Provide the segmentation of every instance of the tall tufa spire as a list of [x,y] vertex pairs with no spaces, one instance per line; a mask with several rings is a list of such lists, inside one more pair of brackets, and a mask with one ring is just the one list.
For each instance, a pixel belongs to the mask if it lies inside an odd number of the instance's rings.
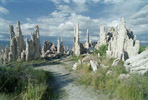
[[20,21],[17,22],[16,31],[16,35],[17,37],[22,36],[21,28],[20,25]]

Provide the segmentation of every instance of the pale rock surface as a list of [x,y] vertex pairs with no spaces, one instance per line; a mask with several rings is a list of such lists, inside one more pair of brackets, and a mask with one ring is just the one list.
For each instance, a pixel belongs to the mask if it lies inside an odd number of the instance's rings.
[[39,31],[39,27],[37,26],[36,25],[34,33],[31,34],[31,40],[28,40],[27,38],[26,43],[26,61],[37,59],[39,59],[41,54],[40,38]]
[[101,64],[99,65],[103,68],[108,68],[110,66],[103,65],[105,64]]
[[113,72],[110,70],[108,70],[106,74],[107,75],[111,75]]
[[24,61],[25,61],[26,57],[26,51],[24,49],[21,53],[21,60]]
[[57,47],[57,51],[58,55],[59,53],[64,54],[64,49],[62,37],[60,41],[59,37],[57,41],[58,42]]
[[100,53],[98,53],[98,58],[100,58]]
[[126,80],[130,78],[130,75],[128,74],[120,74],[117,79],[122,80]]
[[78,23],[74,29],[74,45],[73,49],[74,55],[79,56],[80,56],[81,52],[80,49],[79,36],[79,25]]
[[117,66],[120,60],[120,58],[119,60],[118,58],[114,60],[112,64],[112,66]]
[[54,43],[48,41],[44,41],[42,49],[42,56],[43,58],[48,57],[48,55],[57,53],[57,48],[54,44]]
[[9,56],[10,48],[7,46],[6,46],[3,57],[3,63],[6,64],[7,64],[9,60]]
[[87,49],[89,49],[89,33],[87,28],[87,37],[85,45],[86,50]]
[[98,63],[96,61],[92,60],[90,60],[90,64],[94,72],[96,72],[98,67]]
[[141,53],[137,55],[132,57],[129,59],[125,61],[124,65],[127,71],[129,71],[131,73],[136,73],[142,75],[148,72],[148,49],[146,50]]
[[[16,31],[16,38],[15,36],[17,43],[17,57],[18,55],[17,59],[20,59],[21,57],[21,52],[25,49],[24,38],[22,34],[20,23],[20,21],[17,22]],[[13,34],[13,33],[12,32],[12,34]],[[11,43],[10,42],[10,44],[11,44]]]
[[77,70],[78,64],[79,63],[76,63],[74,64],[72,69],[75,70]]
[[37,26],[36,25],[35,30],[33,34],[31,34],[31,40],[26,39],[26,44],[25,46],[24,40],[24,36],[22,34],[20,23],[18,20],[16,27],[16,35],[14,31],[13,25],[9,25],[10,37],[10,48],[6,47],[5,51],[1,57],[1,58],[4,63],[8,63],[14,61],[20,61],[20,60],[24,61],[27,60],[25,61],[31,60],[38,59],[40,58],[41,50],[40,42],[39,27]]
[[92,55],[90,55],[88,54],[87,56],[82,59],[82,63],[86,63],[91,61],[90,60],[98,61],[99,59],[96,57]]
[[96,49],[99,49],[100,46],[103,45],[107,44],[107,38],[105,28],[103,25],[100,25],[100,32],[99,36],[100,34],[100,39],[96,45]]
[[111,35],[109,36],[111,36],[109,40],[111,40],[108,43],[108,50],[106,52],[106,57],[109,58],[119,58],[119,59],[124,61],[133,56],[137,55],[139,51],[140,44],[138,40],[136,40],[136,36],[133,35],[133,32],[126,28],[125,21],[123,17],[122,20],[119,30],[117,28],[115,29],[109,30],[111,31],[110,33]]

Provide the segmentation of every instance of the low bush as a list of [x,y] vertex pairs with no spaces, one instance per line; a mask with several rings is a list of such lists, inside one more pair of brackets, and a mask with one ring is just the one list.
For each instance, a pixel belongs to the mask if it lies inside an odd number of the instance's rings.
[[116,94],[118,98],[123,98],[125,100],[148,100],[148,77],[136,75],[133,76],[129,79],[126,81],[125,81],[119,82],[121,83],[117,86],[116,90]]
[[[33,67],[24,67],[20,64],[15,67],[0,67],[0,93],[2,93],[8,95],[13,100],[49,100],[54,97],[52,90],[50,87],[50,83],[53,78],[53,76],[48,72],[40,70],[34,70]],[[43,98],[45,99],[42,99]]]
[[[147,100],[148,98],[148,78],[147,74],[144,76],[142,76],[131,74],[130,78],[126,80],[119,80],[118,78],[120,74],[127,74],[127,70],[126,72],[124,65],[123,67],[123,61],[120,61],[117,66],[113,67],[109,66],[109,68],[105,68],[99,67],[96,73],[95,73],[91,71],[85,73],[81,73],[82,75],[80,79],[78,81],[79,83],[84,84],[88,86],[92,86],[96,89],[102,91],[104,93],[111,95],[111,97],[115,97],[119,99],[128,100]],[[113,59],[108,59],[102,58],[101,62],[106,62],[106,65],[111,65],[111,64],[113,61]],[[109,70],[113,72],[111,74],[107,74],[107,73]],[[80,69],[84,71],[82,72],[85,72],[83,68]]]
[[95,48],[93,53],[96,54],[98,54],[99,52],[100,56],[105,56],[106,54],[107,48],[108,50],[108,45],[103,45],[101,46],[100,46],[98,50]]
[[80,57],[73,55],[70,59],[70,61],[78,61],[78,60]]
[[144,51],[146,50],[146,45],[140,45],[139,52],[139,54]]

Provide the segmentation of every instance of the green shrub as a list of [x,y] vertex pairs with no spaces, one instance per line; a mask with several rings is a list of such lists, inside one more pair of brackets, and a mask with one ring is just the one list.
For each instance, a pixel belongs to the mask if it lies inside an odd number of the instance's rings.
[[95,48],[93,53],[96,54],[100,53],[100,56],[105,56],[106,54],[107,48],[108,50],[108,45],[103,45],[101,46],[100,46],[98,50]]
[[119,98],[123,98],[125,100],[147,100],[148,98],[148,77],[140,76],[137,75],[133,76],[126,81],[122,81],[118,86],[116,90],[117,97]]
[[0,67],[0,93],[3,93],[8,95],[12,98],[10,99],[19,100],[42,100],[43,97],[44,99],[44,100],[48,99],[49,100],[53,97],[52,91],[49,84],[53,77],[50,73],[45,71],[39,70],[34,70],[33,67],[24,67],[20,65],[22,64],[19,64],[15,67]]
[[139,52],[140,53],[146,50],[146,45],[140,45]]
[[0,50],[1,52],[2,48],[0,45]]
[[[124,65],[123,67],[124,62],[122,61],[120,61],[117,66],[106,68],[99,67],[96,73],[89,71],[86,73],[82,73],[82,71],[81,72],[82,75],[81,78],[77,81],[88,86],[92,86],[96,89],[108,94],[112,97],[113,96],[119,98],[117,99],[130,100],[148,100],[148,74],[146,74],[143,76],[142,76],[131,74],[131,77],[127,80],[119,80],[118,78],[120,74],[127,74],[127,70],[126,72]],[[112,63],[113,59],[110,59],[102,58],[101,62],[106,62],[106,65],[110,65]],[[112,71],[112,74],[106,74],[108,70]],[[86,69],[81,68],[81,70],[85,70]]]
[[77,60],[81,57],[76,56],[72,56],[70,59],[70,61],[79,61]]

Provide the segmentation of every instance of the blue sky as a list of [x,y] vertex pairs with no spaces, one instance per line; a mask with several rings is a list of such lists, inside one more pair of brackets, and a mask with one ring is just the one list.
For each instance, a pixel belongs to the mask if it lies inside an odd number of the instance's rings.
[[71,41],[73,40],[73,30],[75,25],[79,22],[80,26],[80,37],[82,41],[84,41],[86,36],[86,30],[89,29],[90,36],[91,40],[96,40],[96,42],[99,38],[99,25],[102,24],[107,27],[114,27],[120,24],[120,21],[123,16],[126,20],[127,28],[130,28],[141,42],[148,42],[148,0],[0,0],[0,40],[5,39],[10,39],[8,38],[9,30],[9,25],[11,24],[16,25],[16,21],[19,20],[21,21],[21,24],[23,35],[30,35],[33,30],[35,25],[39,25],[40,29],[40,35],[43,36],[54,36],[65,37]]

